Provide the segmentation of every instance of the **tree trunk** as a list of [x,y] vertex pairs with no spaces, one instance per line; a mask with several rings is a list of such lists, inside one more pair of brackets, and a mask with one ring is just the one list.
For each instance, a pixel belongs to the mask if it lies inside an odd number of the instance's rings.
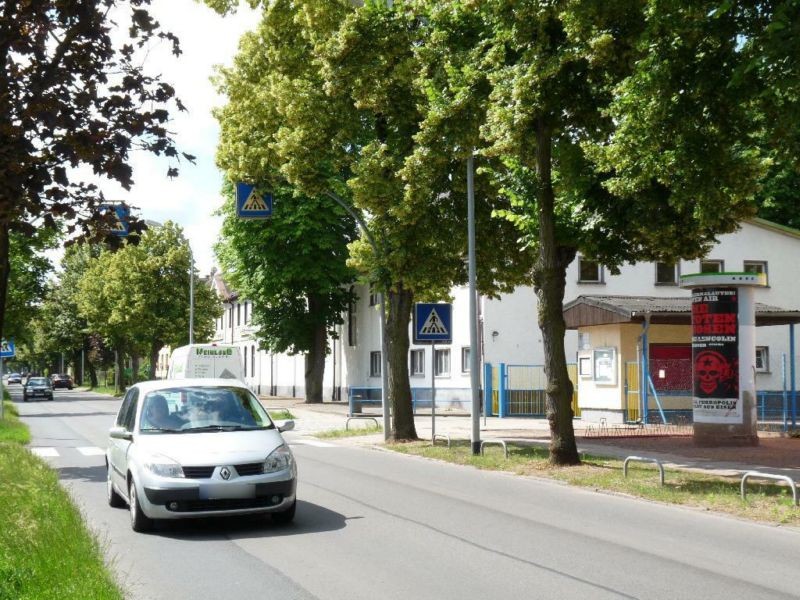
[[[83,341],[83,345],[84,363],[85,367],[88,371],[90,383],[90,387],[94,388],[98,386],[97,375],[95,367],[91,360],[89,359],[91,348],[90,339],[88,336],[84,336]],[[85,384],[85,373],[81,372],[82,384]]]
[[0,224],[0,336],[2,336],[4,329],[4,321],[10,272],[11,268],[10,263],[10,242],[9,225],[5,221]]
[[576,249],[557,245],[555,233],[554,204],[555,200],[551,176],[551,132],[542,119],[537,124],[537,166],[538,184],[539,255],[534,268],[534,285],[538,300],[538,324],[541,330],[544,349],[545,373],[547,379],[546,400],[546,410],[550,428],[551,438],[549,449],[549,461],[555,465],[565,465],[580,464],[574,433],[572,405],[573,386],[569,378],[566,363],[564,339],[566,329],[563,313],[563,302],[567,267],[576,255]]
[[136,352],[131,355],[131,386],[139,380],[139,356]]
[[152,340],[149,351],[149,359],[148,380],[155,380],[156,376],[156,368],[158,360],[159,351],[163,344],[160,340]]
[[124,352],[117,345],[115,365],[116,369],[115,386],[115,393],[118,394],[124,392],[125,388],[124,379]]
[[388,398],[391,404],[393,419],[393,430],[389,438],[396,441],[418,440],[415,428],[408,368],[409,344],[409,327],[413,298],[413,293],[399,284],[397,291],[391,290],[386,294],[388,298],[388,313],[386,323],[386,332],[388,351]]
[[306,403],[321,403],[323,400],[323,382],[325,366],[325,360],[327,348],[326,329],[325,324],[322,323],[315,326],[313,334],[312,344],[305,357],[305,369]]

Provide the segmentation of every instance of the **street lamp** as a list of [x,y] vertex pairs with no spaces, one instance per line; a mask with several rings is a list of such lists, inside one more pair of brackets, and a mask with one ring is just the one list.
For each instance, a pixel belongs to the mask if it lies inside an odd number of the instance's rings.
[[190,244],[188,244],[189,250],[189,289],[190,301],[189,324],[189,345],[194,343],[193,329],[194,315],[194,286],[193,265],[194,265],[192,249]]
[[[385,294],[381,291],[378,292],[378,302],[380,306],[379,318],[380,328],[381,362],[381,396],[383,419],[384,441],[388,441],[390,432],[391,422],[390,407],[387,399],[388,381],[388,366],[387,343],[385,333],[385,322],[386,318],[385,299]],[[376,257],[380,255],[377,245],[369,229],[360,216],[345,202],[333,192],[328,191],[326,194],[343,208],[357,223],[365,235],[371,246]]]

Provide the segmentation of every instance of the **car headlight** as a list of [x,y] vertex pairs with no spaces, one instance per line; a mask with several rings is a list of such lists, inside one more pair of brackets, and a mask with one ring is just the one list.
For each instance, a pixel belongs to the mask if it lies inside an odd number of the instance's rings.
[[275,449],[266,459],[263,466],[264,473],[270,473],[284,470],[290,468],[293,463],[293,456],[288,446],[284,444]]
[[156,454],[147,458],[143,466],[152,473],[158,476],[173,478],[184,478],[184,473],[180,464],[169,458],[163,455]]

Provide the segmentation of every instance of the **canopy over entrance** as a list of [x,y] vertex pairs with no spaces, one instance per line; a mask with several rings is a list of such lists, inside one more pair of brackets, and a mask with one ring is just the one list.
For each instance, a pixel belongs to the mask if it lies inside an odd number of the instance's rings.
[[[643,323],[648,315],[650,324],[691,325],[691,296],[674,297],[581,295],[564,305],[563,312],[567,329],[577,329],[581,327],[622,323]],[[785,309],[756,302],[755,310],[756,326],[786,325],[800,323],[800,311]]]

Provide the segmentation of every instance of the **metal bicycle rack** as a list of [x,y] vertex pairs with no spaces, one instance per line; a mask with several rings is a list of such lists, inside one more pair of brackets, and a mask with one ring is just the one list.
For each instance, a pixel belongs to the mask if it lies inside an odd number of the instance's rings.
[[797,486],[795,482],[791,477],[784,475],[777,475],[755,471],[747,471],[742,477],[740,488],[741,497],[744,501],[746,497],[746,480],[751,477],[781,481],[785,481],[789,486],[792,491],[794,506],[798,506],[798,501]]
[[663,486],[664,484],[665,474],[663,466],[660,460],[651,458],[635,456],[629,456],[624,460],[623,467],[623,476],[627,478],[628,463],[632,461],[636,462],[651,463],[656,464],[659,470],[660,476],[660,485]]
[[500,445],[503,449],[504,453],[504,458],[508,459],[508,451],[506,442],[503,440],[482,440],[480,446],[480,454],[484,456],[484,446],[488,444]]
[[442,439],[446,441],[447,443],[447,448],[451,447],[451,440],[449,435],[447,434],[434,434],[432,438],[432,445],[435,445],[435,443],[437,439]]
[[376,428],[379,427],[379,423],[375,417],[365,416],[349,416],[346,422],[346,430],[349,430],[349,425],[350,421],[355,420],[372,420],[375,424]]

